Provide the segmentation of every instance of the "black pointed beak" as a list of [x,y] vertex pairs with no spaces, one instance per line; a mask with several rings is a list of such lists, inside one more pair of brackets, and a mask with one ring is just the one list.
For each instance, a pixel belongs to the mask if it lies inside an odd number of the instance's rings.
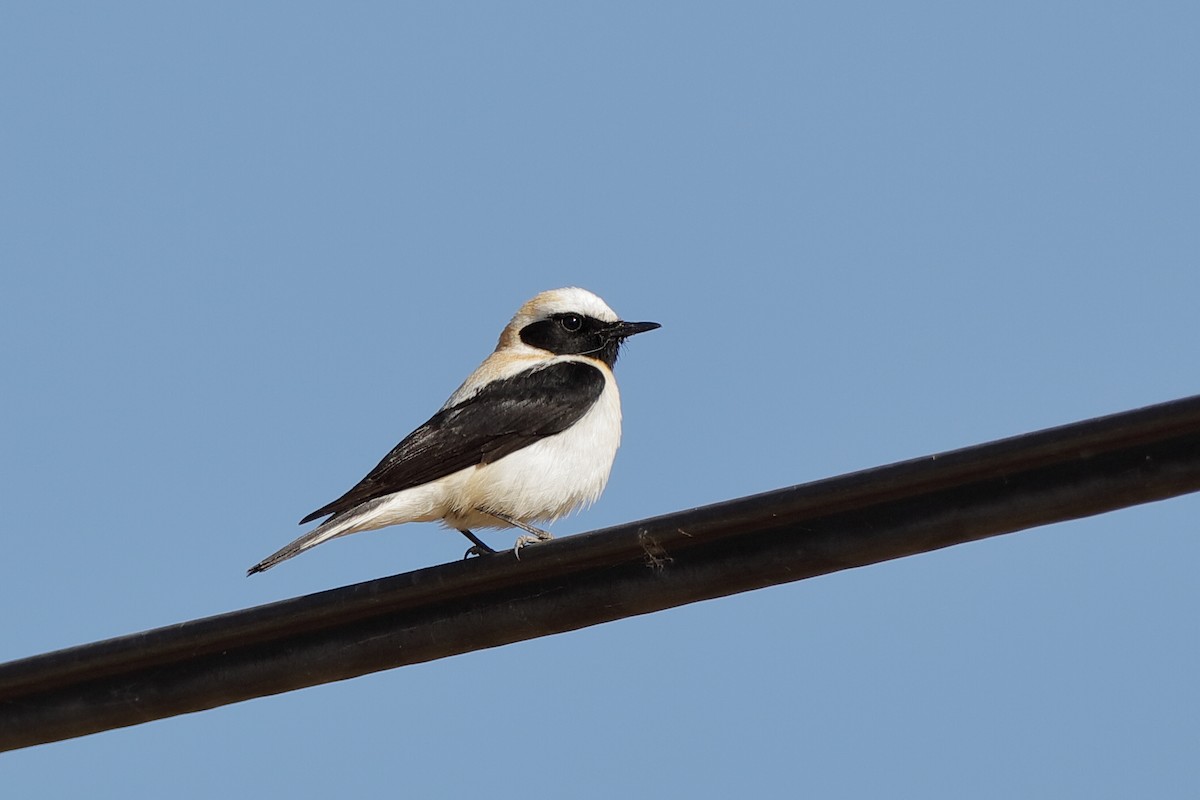
[[612,325],[609,331],[611,337],[618,340],[627,338],[637,334],[650,331],[661,327],[660,323],[652,322],[632,322],[618,321]]

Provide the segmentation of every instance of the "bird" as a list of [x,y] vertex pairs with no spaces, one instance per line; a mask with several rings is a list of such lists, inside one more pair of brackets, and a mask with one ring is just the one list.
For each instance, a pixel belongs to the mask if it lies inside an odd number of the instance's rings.
[[346,493],[301,519],[301,525],[327,516],[323,523],[248,569],[248,576],[261,572],[327,541],[350,534],[411,522],[439,522],[463,534],[472,544],[464,557],[496,553],[473,530],[518,528],[524,531],[512,549],[519,559],[521,547],[554,537],[534,523],[547,524],[598,499],[606,486],[621,437],[621,405],[613,370],[623,343],[631,336],[662,327],[656,322],[624,322],[600,297],[584,288],[570,287],[542,292],[523,304],[500,334],[496,348],[430,419],[403,439],[358,483]]

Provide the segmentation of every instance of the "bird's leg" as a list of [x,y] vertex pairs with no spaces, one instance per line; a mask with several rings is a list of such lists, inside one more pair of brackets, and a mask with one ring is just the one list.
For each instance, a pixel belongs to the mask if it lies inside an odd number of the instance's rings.
[[464,560],[473,555],[478,556],[488,554],[494,554],[496,551],[481,540],[471,531],[467,529],[459,529],[458,530],[474,544],[464,553]]
[[526,531],[529,535],[517,537],[513,551],[519,560],[519,550],[527,545],[553,539],[553,535],[547,531],[538,528],[506,515],[483,509],[476,510],[494,517],[508,524]]

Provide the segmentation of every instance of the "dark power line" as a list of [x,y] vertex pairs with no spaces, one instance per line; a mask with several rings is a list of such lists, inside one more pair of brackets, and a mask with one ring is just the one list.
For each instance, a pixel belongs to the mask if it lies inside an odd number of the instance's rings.
[[541,636],[877,562],[1200,490],[1200,395],[1181,400],[565,538],[525,549],[519,561],[509,552],[433,567],[266,605],[0,664],[0,751],[64,739]]

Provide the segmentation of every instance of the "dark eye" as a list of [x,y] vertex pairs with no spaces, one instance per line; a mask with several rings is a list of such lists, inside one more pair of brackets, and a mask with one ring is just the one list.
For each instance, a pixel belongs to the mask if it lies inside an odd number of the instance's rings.
[[565,330],[569,332],[578,332],[582,327],[583,321],[580,316],[572,314],[561,316],[560,323]]

